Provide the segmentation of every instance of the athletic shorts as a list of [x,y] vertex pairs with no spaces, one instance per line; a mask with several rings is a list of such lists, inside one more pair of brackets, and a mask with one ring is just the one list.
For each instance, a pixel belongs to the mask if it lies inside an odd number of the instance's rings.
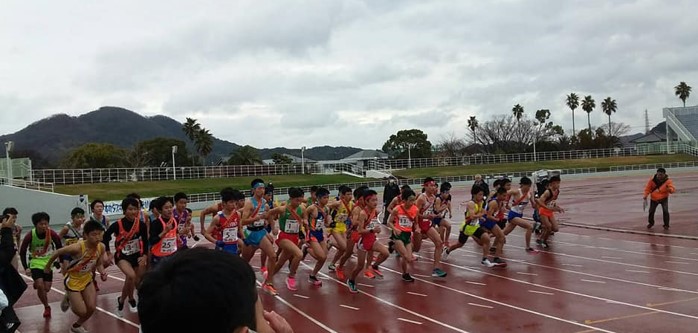
[[442,221],[443,218],[441,217],[435,217],[432,221],[432,225],[435,226],[439,226],[441,221]]
[[329,229],[332,232],[342,233],[346,233],[347,229],[346,224],[342,222],[333,222],[331,223],[335,226]]
[[244,244],[248,246],[252,246],[259,247],[259,246],[261,242],[267,234],[267,233],[266,229],[262,229],[260,230],[255,231],[245,230],[244,232],[245,236],[244,240]]
[[357,247],[362,250],[367,251],[371,251],[375,243],[377,238],[375,233],[369,233],[361,236],[359,242],[357,243]]
[[222,251],[230,253],[234,255],[237,255],[238,253],[238,244],[236,243],[232,244],[224,244],[221,246],[216,245],[215,250]]
[[432,221],[430,220],[420,220],[422,221],[418,222],[418,228],[422,234],[426,234],[431,227],[432,225]]
[[409,244],[410,244],[411,240],[412,233],[410,232],[401,231],[397,236],[393,233],[390,238],[391,239],[395,241],[402,241],[405,246]]
[[124,260],[128,262],[131,266],[135,268],[138,267],[138,259],[140,255],[139,254],[135,254],[127,256],[122,254],[119,251],[115,257],[115,263],[119,264],[118,263],[118,262]]
[[46,273],[43,271],[45,270],[32,268],[31,271],[31,276],[33,280],[42,279],[46,282],[51,282],[53,278],[53,272]]
[[292,234],[284,232],[280,232],[278,237],[276,241],[276,245],[280,245],[281,241],[285,239],[289,240],[290,241],[297,246],[298,246],[300,240],[298,234]]
[[540,209],[539,207],[539,214],[540,216],[544,216],[550,218],[554,218],[554,213],[553,211],[546,208],[541,207]]
[[[469,236],[467,235],[461,230],[459,234],[458,242],[461,244],[465,244]],[[482,235],[486,232],[483,228],[479,227],[479,228],[475,230],[472,236],[475,238],[480,239]]]
[[510,221],[514,219],[515,218],[523,218],[523,215],[524,214],[513,211],[509,211],[507,218]]
[[91,274],[79,277],[75,277],[70,274],[66,274],[68,275],[64,278],[64,286],[67,291],[76,292],[82,292],[92,283],[94,276]]
[[319,243],[323,241],[324,241],[324,234],[323,230],[311,230],[309,233],[309,238],[308,236],[309,241],[314,241]]
[[360,241],[361,235],[358,231],[352,231],[350,235],[350,239],[349,240],[355,244]]
[[500,228],[501,229],[503,230],[506,226],[507,221],[505,220],[501,220],[497,222],[497,224]]
[[265,226],[265,230],[268,232],[266,233],[271,233],[272,231],[272,226],[269,224],[268,224]]
[[487,220],[481,223],[481,227],[482,227],[488,230],[492,230],[494,227],[498,225],[498,221],[487,219]]

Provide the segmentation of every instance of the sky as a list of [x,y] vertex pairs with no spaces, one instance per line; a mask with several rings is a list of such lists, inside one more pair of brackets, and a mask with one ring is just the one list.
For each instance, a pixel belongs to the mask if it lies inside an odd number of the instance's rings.
[[[599,105],[606,96],[615,99],[619,108],[612,119],[630,125],[633,133],[644,131],[644,112],[647,108],[652,126],[662,120],[662,107],[682,105],[673,90],[680,81],[698,85],[698,27],[692,14],[698,12],[697,1],[522,0],[426,1],[395,0],[345,1],[319,0],[293,1],[136,1],[102,2],[66,1],[9,1],[0,2],[0,134],[10,134],[57,112],[77,116],[105,106],[121,106],[146,116],[165,115],[183,123],[187,117],[195,118],[216,137],[242,145],[248,144],[259,148],[333,145],[378,149],[397,130],[417,128],[425,132],[434,145],[450,136],[465,137],[468,117],[476,116],[480,123],[498,114],[510,114],[514,104],[521,104],[531,118],[537,109],[551,109],[551,120],[571,132],[571,111],[565,106],[565,96],[571,92],[594,97],[598,108],[590,115],[593,127],[608,122]],[[586,114],[576,110],[576,130],[586,127]],[[686,104],[697,104],[693,95]]]

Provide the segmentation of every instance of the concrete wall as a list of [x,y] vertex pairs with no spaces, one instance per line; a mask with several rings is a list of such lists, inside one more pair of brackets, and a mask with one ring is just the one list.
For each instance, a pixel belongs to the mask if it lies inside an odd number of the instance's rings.
[[49,214],[51,218],[50,223],[52,226],[66,223],[70,218],[70,211],[76,207],[81,207],[87,211],[88,207],[87,198],[79,195],[67,195],[2,185],[0,188],[0,209],[7,207],[15,207],[19,213],[18,221],[25,231],[33,227],[31,220],[31,215],[37,212],[45,212]]

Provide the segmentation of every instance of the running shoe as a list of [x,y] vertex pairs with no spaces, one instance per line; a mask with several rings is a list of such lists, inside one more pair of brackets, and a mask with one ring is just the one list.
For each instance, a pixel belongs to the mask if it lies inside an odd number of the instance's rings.
[[348,279],[346,282],[347,285],[350,290],[351,293],[358,293],[358,290],[354,281]]
[[665,225],[663,226],[664,230],[669,230],[670,228],[670,226],[669,225]]
[[390,240],[388,243],[388,250],[391,255],[394,251],[394,244],[395,244],[393,240]]
[[260,268],[260,270],[265,281],[267,280],[268,274],[268,270],[266,266],[264,266]]
[[279,295],[277,291],[273,285],[269,283],[265,283],[262,288],[262,290],[273,296]]
[[45,309],[43,313],[43,317],[46,318],[51,318],[51,310],[50,305],[49,307],[45,307]]
[[121,299],[121,297],[117,297],[117,308],[116,312],[119,317],[123,317],[124,302]]
[[449,253],[448,248],[444,248],[442,251],[442,255],[441,260],[444,261],[448,259],[450,252]]
[[483,258],[481,262],[483,265],[489,268],[491,268],[495,266],[488,258]]
[[128,302],[129,306],[129,309],[131,313],[136,313],[138,312],[137,308],[137,304],[135,300],[131,299],[130,298]]
[[331,264],[329,265],[328,266],[328,270],[331,271],[335,271],[336,267],[335,264]]
[[295,277],[289,276],[286,280],[286,285],[289,291],[297,291],[297,289]]
[[194,241],[198,242],[200,239],[198,236],[199,235],[194,235],[193,237]]
[[71,326],[70,332],[71,331],[73,333],[88,333],[88,332],[83,326],[79,326],[75,327],[76,326]]
[[336,275],[339,280],[345,280],[346,278],[344,272],[342,268],[337,267],[335,270]]
[[493,259],[493,263],[498,266],[501,267],[506,267],[507,265],[507,263],[505,261],[498,257],[496,257]]
[[310,275],[308,281],[310,283],[314,286],[318,287],[322,286],[322,281],[317,278],[316,276]]
[[448,276],[446,275],[448,274],[444,271],[438,268],[434,268],[431,275],[433,277],[440,277],[440,278]]
[[68,295],[67,293],[63,298],[60,304],[60,308],[62,312],[67,312],[67,309],[68,311],[70,305]]
[[373,275],[372,269],[369,268],[369,269],[364,270],[364,276],[369,279],[374,279],[375,277],[374,273]]
[[538,254],[539,252],[539,251],[531,247],[529,247],[525,249],[526,252],[530,254]]
[[648,224],[647,227],[647,229],[651,229],[653,226],[653,224]]
[[416,280],[408,273],[406,273],[402,275],[403,282],[404,281],[409,282],[413,282]]
[[302,247],[302,251],[303,257],[302,255],[302,260],[305,260],[308,254],[308,250],[309,246],[306,244],[305,243]]
[[536,241],[537,245],[542,246],[543,241],[541,239],[537,239]]
[[382,273],[377,265],[373,265],[372,267],[372,271],[376,278],[381,279],[385,278],[384,277],[384,274]]
[[546,249],[550,247],[549,246],[547,242],[545,241],[541,241],[540,246]]

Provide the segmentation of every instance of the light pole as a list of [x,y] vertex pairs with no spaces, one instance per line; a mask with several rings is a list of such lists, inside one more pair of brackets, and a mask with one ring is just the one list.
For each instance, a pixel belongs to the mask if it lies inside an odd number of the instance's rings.
[[177,152],[178,147],[175,145],[174,145],[170,148],[172,148],[172,157],[173,175],[173,179],[176,180],[176,170],[175,159],[175,155]]
[[416,147],[416,143],[407,143],[408,153],[408,169],[411,169],[411,149]]
[[[534,133],[533,148],[533,161],[536,162],[537,160],[536,154],[536,150],[537,134],[538,134],[537,129]],[[538,126],[538,124],[534,122],[534,126]]]
[[12,166],[9,153],[12,149],[14,144],[13,141],[7,141],[9,142],[5,142],[6,150],[6,158],[7,168],[6,173],[8,185],[12,186],[12,177],[13,179],[12,172]]
[[306,173],[305,172],[304,154],[305,148],[306,150],[306,146],[302,146],[301,149],[301,154],[302,174]]

